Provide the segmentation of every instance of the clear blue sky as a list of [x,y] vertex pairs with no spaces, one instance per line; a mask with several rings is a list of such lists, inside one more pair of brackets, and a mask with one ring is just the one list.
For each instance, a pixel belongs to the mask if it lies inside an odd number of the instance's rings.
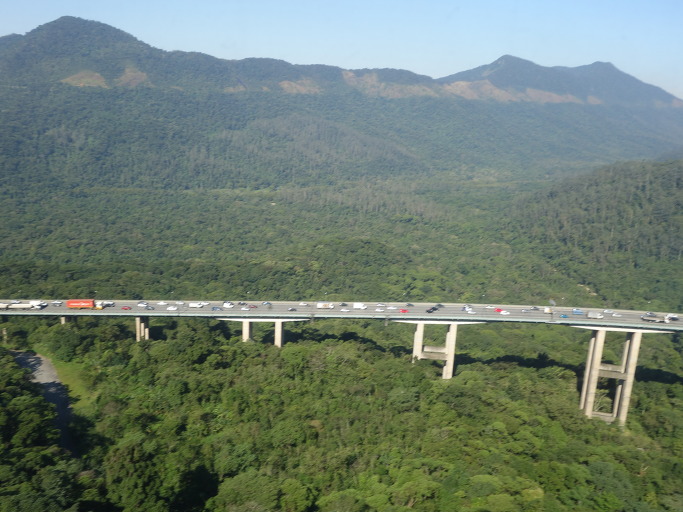
[[611,62],[622,71],[683,99],[683,0],[287,0],[122,0],[105,2],[96,0],[0,0],[0,35],[24,34],[40,25],[66,15],[102,22],[120,29],[153,46],[165,50],[197,51],[225,59],[264,57],[281,59],[294,64],[326,64],[348,69],[373,68],[399,68],[438,78],[489,63],[506,53],[546,66],[580,66],[598,61]]

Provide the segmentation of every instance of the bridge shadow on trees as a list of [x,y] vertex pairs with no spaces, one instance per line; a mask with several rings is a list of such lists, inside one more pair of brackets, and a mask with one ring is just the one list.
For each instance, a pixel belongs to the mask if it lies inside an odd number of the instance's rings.
[[[534,358],[525,357],[514,355],[507,355],[495,358],[483,359],[474,358],[465,353],[456,355],[455,363],[457,372],[458,366],[479,363],[490,365],[495,365],[501,363],[511,363],[526,368],[542,369],[552,367],[562,368],[570,371],[576,374],[577,380],[577,391],[580,391],[585,373],[585,364],[576,365],[563,363],[553,359],[546,353],[540,353]],[[663,370],[637,366],[635,377],[636,381],[643,382],[651,382],[665,384],[683,384],[683,377],[674,373]]]

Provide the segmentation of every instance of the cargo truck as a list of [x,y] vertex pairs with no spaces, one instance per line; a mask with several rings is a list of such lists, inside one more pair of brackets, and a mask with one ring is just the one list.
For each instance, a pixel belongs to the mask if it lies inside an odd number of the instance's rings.
[[317,309],[333,309],[334,307],[334,303],[324,302],[318,302],[316,305]]
[[66,307],[70,309],[85,309],[100,310],[104,309],[103,301],[99,301],[92,299],[72,299],[66,301]]
[[641,319],[648,322],[659,323],[668,323],[672,320],[671,319],[668,315],[664,316],[665,315],[651,314],[641,315]]
[[604,317],[605,316],[601,313],[600,312],[588,311],[586,316],[590,319],[603,319]]
[[41,309],[41,306],[35,306],[31,304],[27,303],[13,303],[9,304],[5,303],[0,303],[0,310],[9,310],[7,309],[16,310]]
[[354,302],[353,305],[353,309],[358,309],[363,310],[367,309],[367,305],[361,302]]

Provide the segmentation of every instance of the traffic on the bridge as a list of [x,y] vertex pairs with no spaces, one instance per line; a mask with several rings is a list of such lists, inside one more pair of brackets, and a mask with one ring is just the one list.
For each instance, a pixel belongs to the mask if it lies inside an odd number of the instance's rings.
[[444,303],[310,301],[264,301],[226,300],[219,301],[179,300],[121,300],[75,299],[38,300],[0,299],[0,313],[14,315],[47,315],[58,316],[81,315],[126,316],[195,316],[199,317],[234,318],[378,318],[398,321],[423,320],[435,320],[469,322],[520,322],[574,324],[619,327],[630,327],[639,326],[671,330],[683,330],[678,313],[576,307],[490,304]]

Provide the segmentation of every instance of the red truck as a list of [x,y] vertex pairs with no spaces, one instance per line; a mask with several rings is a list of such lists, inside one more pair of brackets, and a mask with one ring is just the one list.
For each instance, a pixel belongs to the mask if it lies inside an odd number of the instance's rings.
[[92,299],[74,299],[66,301],[66,307],[70,309],[91,309],[100,310],[104,308],[103,302]]

